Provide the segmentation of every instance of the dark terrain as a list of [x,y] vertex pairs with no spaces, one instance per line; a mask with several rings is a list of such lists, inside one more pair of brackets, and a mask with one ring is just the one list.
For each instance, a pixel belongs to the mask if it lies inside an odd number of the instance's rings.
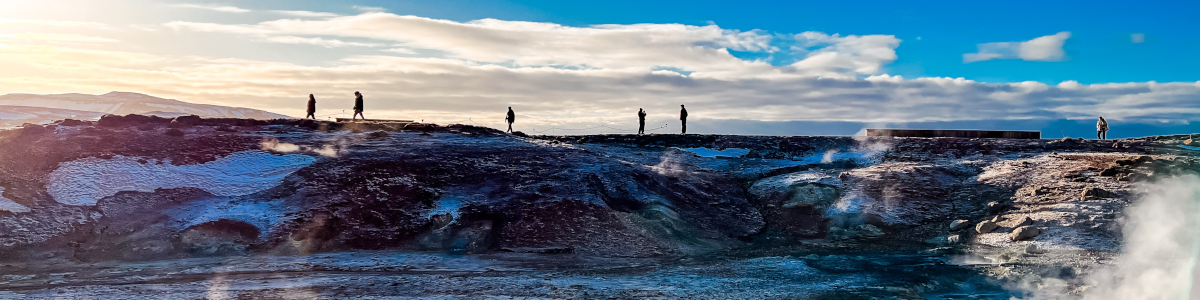
[[220,299],[398,298],[402,299],[555,298],[1005,299],[1026,295],[1023,286],[1043,284],[1045,277],[1064,282],[1068,295],[1080,296],[1088,287],[1076,278],[1110,262],[1121,252],[1123,210],[1138,198],[1140,183],[1197,172],[1200,164],[1181,135],[1103,141],[1070,139],[1054,140],[676,135],[527,136],[467,125],[330,123],[313,121],[174,118],[108,115],[95,122],[69,120],[0,131],[0,275],[0,298],[137,298]]

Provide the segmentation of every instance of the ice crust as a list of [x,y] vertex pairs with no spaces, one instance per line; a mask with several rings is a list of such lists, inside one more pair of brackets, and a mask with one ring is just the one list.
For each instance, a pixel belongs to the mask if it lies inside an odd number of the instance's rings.
[[0,210],[2,210],[17,213],[29,212],[31,209],[25,206],[15,202],[13,200],[3,197],[4,188],[0,186]]
[[288,175],[315,162],[315,158],[304,155],[275,155],[261,151],[242,151],[203,164],[178,166],[154,160],[140,159],[135,157],[117,156],[110,159],[88,158],[62,163],[50,175],[48,192],[57,202],[70,205],[95,205],[97,201],[121,191],[151,192],[160,188],[178,188],[185,187],[198,188],[218,196],[241,196],[251,194],[276,186]]

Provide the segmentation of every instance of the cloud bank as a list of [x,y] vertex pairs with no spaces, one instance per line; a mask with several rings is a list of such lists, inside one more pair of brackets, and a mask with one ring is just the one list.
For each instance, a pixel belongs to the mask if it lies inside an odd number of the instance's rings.
[[978,44],[978,53],[969,53],[963,55],[963,62],[967,63],[997,59],[1020,59],[1028,61],[1046,61],[1051,62],[1064,60],[1065,53],[1063,46],[1066,40],[1071,36],[1070,32],[1060,32],[1056,34],[1039,37],[1028,41],[1020,42],[1001,42]]
[[[136,91],[188,101],[250,107],[299,116],[310,92],[318,98],[318,115],[329,117],[345,113],[352,105],[353,91],[363,91],[371,118],[395,118],[501,126],[505,107],[514,107],[524,128],[611,126],[627,125],[639,107],[649,111],[648,128],[677,123],[678,105],[687,103],[692,119],[767,122],[848,122],[882,124],[992,120],[1087,120],[1099,115],[1119,123],[1183,124],[1200,119],[1200,82],[1082,84],[1072,81],[1053,84],[1034,82],[987,83],[958,78],[929,77],[905,78],[886,74],[902,41],[892,35],[848,35],[821,32],[783,33],[678,24],[614,24],[579,27],[548,23],[486,19],[462,22],[370,11],[354,16],[295,13],[317,19],[280,19],[247,24],[173,21],[162,24],[166,32],[145,34],[206,34],[270,45],[283,44],[344,52],[337,59],[306,64],[256,59],[153,54],[28,41],[0,46],[0,66],[36,72],[0,75],[0,92],[29,90],[101,93],[113,90]],[[1064,32],[1023,42],[982,44],[978,59],[1014,58],[1050,61],[1063,59],[1062,44],[1071,34]]]

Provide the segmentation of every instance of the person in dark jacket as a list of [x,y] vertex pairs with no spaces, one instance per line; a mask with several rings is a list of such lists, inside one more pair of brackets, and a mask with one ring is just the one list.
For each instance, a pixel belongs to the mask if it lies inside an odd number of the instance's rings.
[[512,127],[512,125],[515,121],[515,114],[511,107],[509,107],[508,110],[505,121],[506,121],[508,125],[508,131],[507,129],[508,134],[513,132]]
[[310,98],[307,104],[307,114],[305,118],[310,118],[315,119],[316,103],[315,96],[312,94],[310,94]]
[[686,119],[688,115],[686,108],[682,104],[681,106],[680,119],[682,126],[682,134],[686,134]]
[[357,91],[355,93],[356,97],[355,101],[355,105],[353,108],[354,112],[354,116],[352,116],[352,122],[357,117],[361,117],[365,122],[365,115],[363,115],[364,105],[363,97],[361,93]]
[[638,135],[640,135],[644,134],[645,120],[647,114],[641,109],[643,108],[639,108],[638,116],[639,120],[639,124]]
[[1101,140],[1107,139],[1106,138],[1106,133],[1109,129],[1109,126],[1107,122],[1103,117],[1099,117],[1099,119],[1096,125],[1098,133],[1097,134],[1097,138]]

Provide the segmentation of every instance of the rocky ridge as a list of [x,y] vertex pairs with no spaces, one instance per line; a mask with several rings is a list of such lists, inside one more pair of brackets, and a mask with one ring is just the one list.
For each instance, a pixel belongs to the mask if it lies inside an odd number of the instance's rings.
[[[467,125],[336,123],[318,121],[178,118],[108,115],[95,122],[68,120],[0,132],[0,261],[12,264],[33,261],[79,263],[257,255],[288,255],[367,250],[472,254],[508,253],[561,254],[608,257],[770,256],[819,251],[850,253],[926,252],[960,256],[990,262],[980,270],[998,280],[1012,279],[1051,266],[1081,274],[1098,257],[1110,256],[1120,248],[1122,209],[1136,199],[1138,183],[1196,171],[1200,165],[1180,136],[1115,140],[1042,140],[678,135],[527,136]],[[710,151],[740,149],[740,155],[706,157]]]

